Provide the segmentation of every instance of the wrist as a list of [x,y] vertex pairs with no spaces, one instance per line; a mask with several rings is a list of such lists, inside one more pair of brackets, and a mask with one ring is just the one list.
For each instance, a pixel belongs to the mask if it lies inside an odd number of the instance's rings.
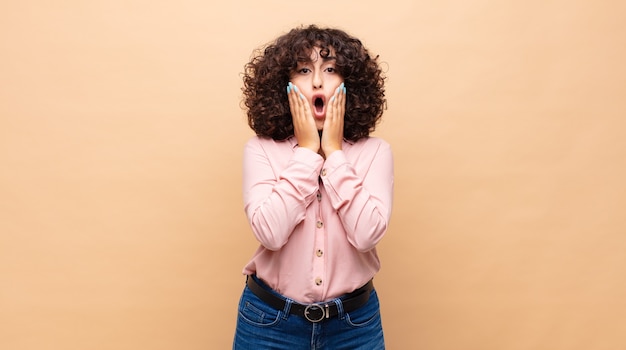
[[320,148],[319,146],[304,144],[298,144],[299,147],[308,149],[316,153],[320,150]]
[[326,157],[324,158],[326,158],[332,154],[333,153],[337,151],[341,150],[340,146],[339,148],[324,148],[324,150],[323,150]]

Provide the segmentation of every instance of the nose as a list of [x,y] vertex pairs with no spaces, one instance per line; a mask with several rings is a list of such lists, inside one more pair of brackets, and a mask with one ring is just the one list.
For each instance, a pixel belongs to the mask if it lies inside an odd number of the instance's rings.
[[322,88],[323,83],[321,75],[319,71],[316,71],[313,76],[313,88],[318,89]]

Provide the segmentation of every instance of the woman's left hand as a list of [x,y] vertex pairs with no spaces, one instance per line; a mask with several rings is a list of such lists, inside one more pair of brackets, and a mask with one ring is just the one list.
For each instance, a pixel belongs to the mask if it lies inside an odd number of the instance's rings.
[[344,130],[344,120],[346,96],[346,89],[343,82],[336,90],[336,91],[329,101],[326,113],[321,140],[321,148],[326,158],[333,152],[342,149],[343,136]]

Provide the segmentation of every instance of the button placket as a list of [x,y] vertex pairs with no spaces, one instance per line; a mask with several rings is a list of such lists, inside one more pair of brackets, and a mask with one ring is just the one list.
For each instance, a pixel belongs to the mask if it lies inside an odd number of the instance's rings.
[[326,244],[326,235],[324,221],[324,211],[322,208],[324,203],[323,198],[324,187],[323,185],[322,176],[327,175],[324,168],[320,173],[320,185],[316,195],[317,203],[317,216],[315,226],[316,226],[315,233],[315,242],[313,254],[314,254],[313,259],[313,281],[317,288],[318,297],[322,297],[324,292],[324,286],[323,279],[325,276],[325,256],[323,249]]

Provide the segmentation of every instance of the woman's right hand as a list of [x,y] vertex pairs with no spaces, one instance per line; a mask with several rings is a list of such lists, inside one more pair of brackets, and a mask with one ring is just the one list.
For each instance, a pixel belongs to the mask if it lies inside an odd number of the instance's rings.
[[306,147],[317,153],[319,152],[320,146],[320,139],[312,113],[308,102],[295,85],[289,82],[287,89],[288,98],[293,121],[294,133],[300,147]]

